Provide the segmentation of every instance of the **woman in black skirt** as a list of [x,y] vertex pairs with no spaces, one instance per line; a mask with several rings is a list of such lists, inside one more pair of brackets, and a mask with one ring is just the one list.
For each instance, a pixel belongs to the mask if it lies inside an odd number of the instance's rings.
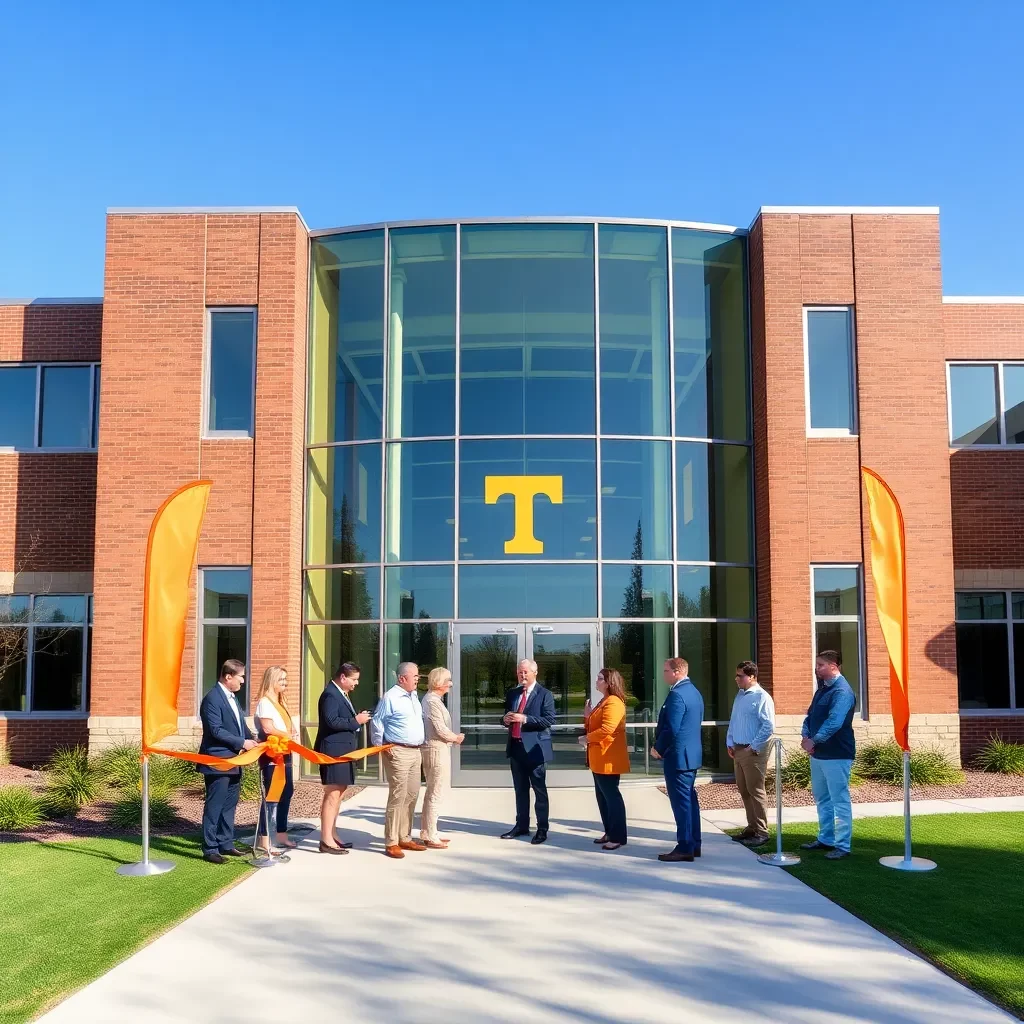
[[[318,702],[318,731],[314,750],[332,756],[339,756],[357,749],[360,728],[372,717],[369,711],[356,712],[349,695],[359,682],[360,670],[357,665],[346,661],[337,671],[325,688]],[[355,780],[353,761],[335,764],[321,765],[319,769],[324,792],[321,809],[321,836],[319,852],[336,855],[346,854],[353,844],[340,841],[336,835],[335,828],[343,793]]]

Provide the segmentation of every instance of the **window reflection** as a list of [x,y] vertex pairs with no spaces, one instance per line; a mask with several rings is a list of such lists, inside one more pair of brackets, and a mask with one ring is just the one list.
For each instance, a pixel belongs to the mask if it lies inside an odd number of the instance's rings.
[[626,686],[628,718],[637,721],[654,721],[667,693],[662,674],[664,661],[672,656],[672,623],[605,622],[603,628],[604,649],[603,658],[605,664],[617,668],[622,675]]
[[753,617],[754,600],[753,595],[753,573],[751,569],[731,567],[679,565],[677,569],[677,613],[680,618],[721,618],[748,619]]
[[434,561],[451,560],[454,556],[454,441],[417,442],[388,445],[385,548],[387,561]]
[[750,477],[749,450],[745,446],[709,444],[697,442],[678,442],[676,446],[677,556],[681,561],[712,561],[750,563],[753,559],[750,517]]
[[728,720],[736,691],[735,667],[741,660],[754,659],[756,652],[754,646],[753,625],[745,623],[684,622],[679,624],[679,656],[688,660],[690,677],[701,692],[705,703],[704,720]]
[[313,449],[308,454],[307,509],[307,562],[311,565],[380,562],[381,537],[381,445],[372,444]]
[[649,441],[604,440],[601,447],[602,497],[602,554],[607,559],[671,559],[671,454],[669,442]]
[[593,433],[595,429],[594,390],[594,278],[592,225],[480,225],[462,227],[461,334],[461,432],[494,435]]
[[812,430],[855,431],[855,392],[853,376],[854,358],[853,354],[852,313],[850,309],[806,309],[807,381],[810,404],[809,426]]
[[454,569],[453,565],[427,566],[411,566],[389,567],[385,570],[385,591],[386,617],[406,619],[421,618],[450,618],[454,616]]
[[464,564],[459,567],[459,616],[463,618],[595,618],[597,613],[597,572],[595,564],[504,564]]
[[667,233],[665,228],[624,225],[599,225],[601,413],[602,434],[669,435],[669,353],[667,267]]
[[376,567],[306,571],[305,607],[304,616],[309,621],[351,620],[374,619],[379,617],[380,569]]
[[645,565],[637,564],[605,564],[602,568],[602,585],[603,611],[605,616],[621,616],[625,618],[651,618],[672,617],[672,567],[668,565]]

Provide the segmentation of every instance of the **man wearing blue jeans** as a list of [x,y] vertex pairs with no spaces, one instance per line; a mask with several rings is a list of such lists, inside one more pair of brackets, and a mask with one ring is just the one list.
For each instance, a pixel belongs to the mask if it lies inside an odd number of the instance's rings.
[[855,710],[855,695],[850,685],[841,672],[841,656],[835,650],[824,650],[817,655],[815,667],[818,685],[802,727],[802,747],[810,756],[812,790],[818,813],[819,829],[817,839],[801,845],[804,850],[826,850],[826,859],[839,860],[849,855],[852,835],[852,811],[849,787],[851,770],[856,751],[852,724]]

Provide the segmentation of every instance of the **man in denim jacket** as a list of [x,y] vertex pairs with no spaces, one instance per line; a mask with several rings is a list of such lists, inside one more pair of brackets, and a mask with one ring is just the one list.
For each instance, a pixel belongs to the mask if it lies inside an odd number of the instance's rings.
[[817,655],[815,669],[818,685],[802,727],[802,747],[810,756],[812,790],[817,808],[819,824],[818,836],[814,841],[801,845],[806,850],[824,849],[828,860],[839,860],[849,855],[852,835],[852,810],[849,788],[851,771],[856,751],[852,724],[855,710],[855,695],[850,685],[841,672],[841,657],[835,650],[824,650]]

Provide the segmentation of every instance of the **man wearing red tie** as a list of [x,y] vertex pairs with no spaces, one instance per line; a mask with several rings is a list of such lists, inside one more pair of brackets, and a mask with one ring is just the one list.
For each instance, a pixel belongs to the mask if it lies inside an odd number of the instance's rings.
[[547,840],[549,803],[546,785],[546,763],[553,759],[550,729],[556,719],[554,699],[552,693],[537,682],[537,664],[531,660],[523,660],[518,664],[517,675],[519,685],[507,692],[502,722],[509,731],[505,755],[509,758],[516,798],[516,825],[502,835],[501,839],[512,839],[530,834],[530,788],[534,790],[537,821],[537,830],[532,840],[534,846]]

